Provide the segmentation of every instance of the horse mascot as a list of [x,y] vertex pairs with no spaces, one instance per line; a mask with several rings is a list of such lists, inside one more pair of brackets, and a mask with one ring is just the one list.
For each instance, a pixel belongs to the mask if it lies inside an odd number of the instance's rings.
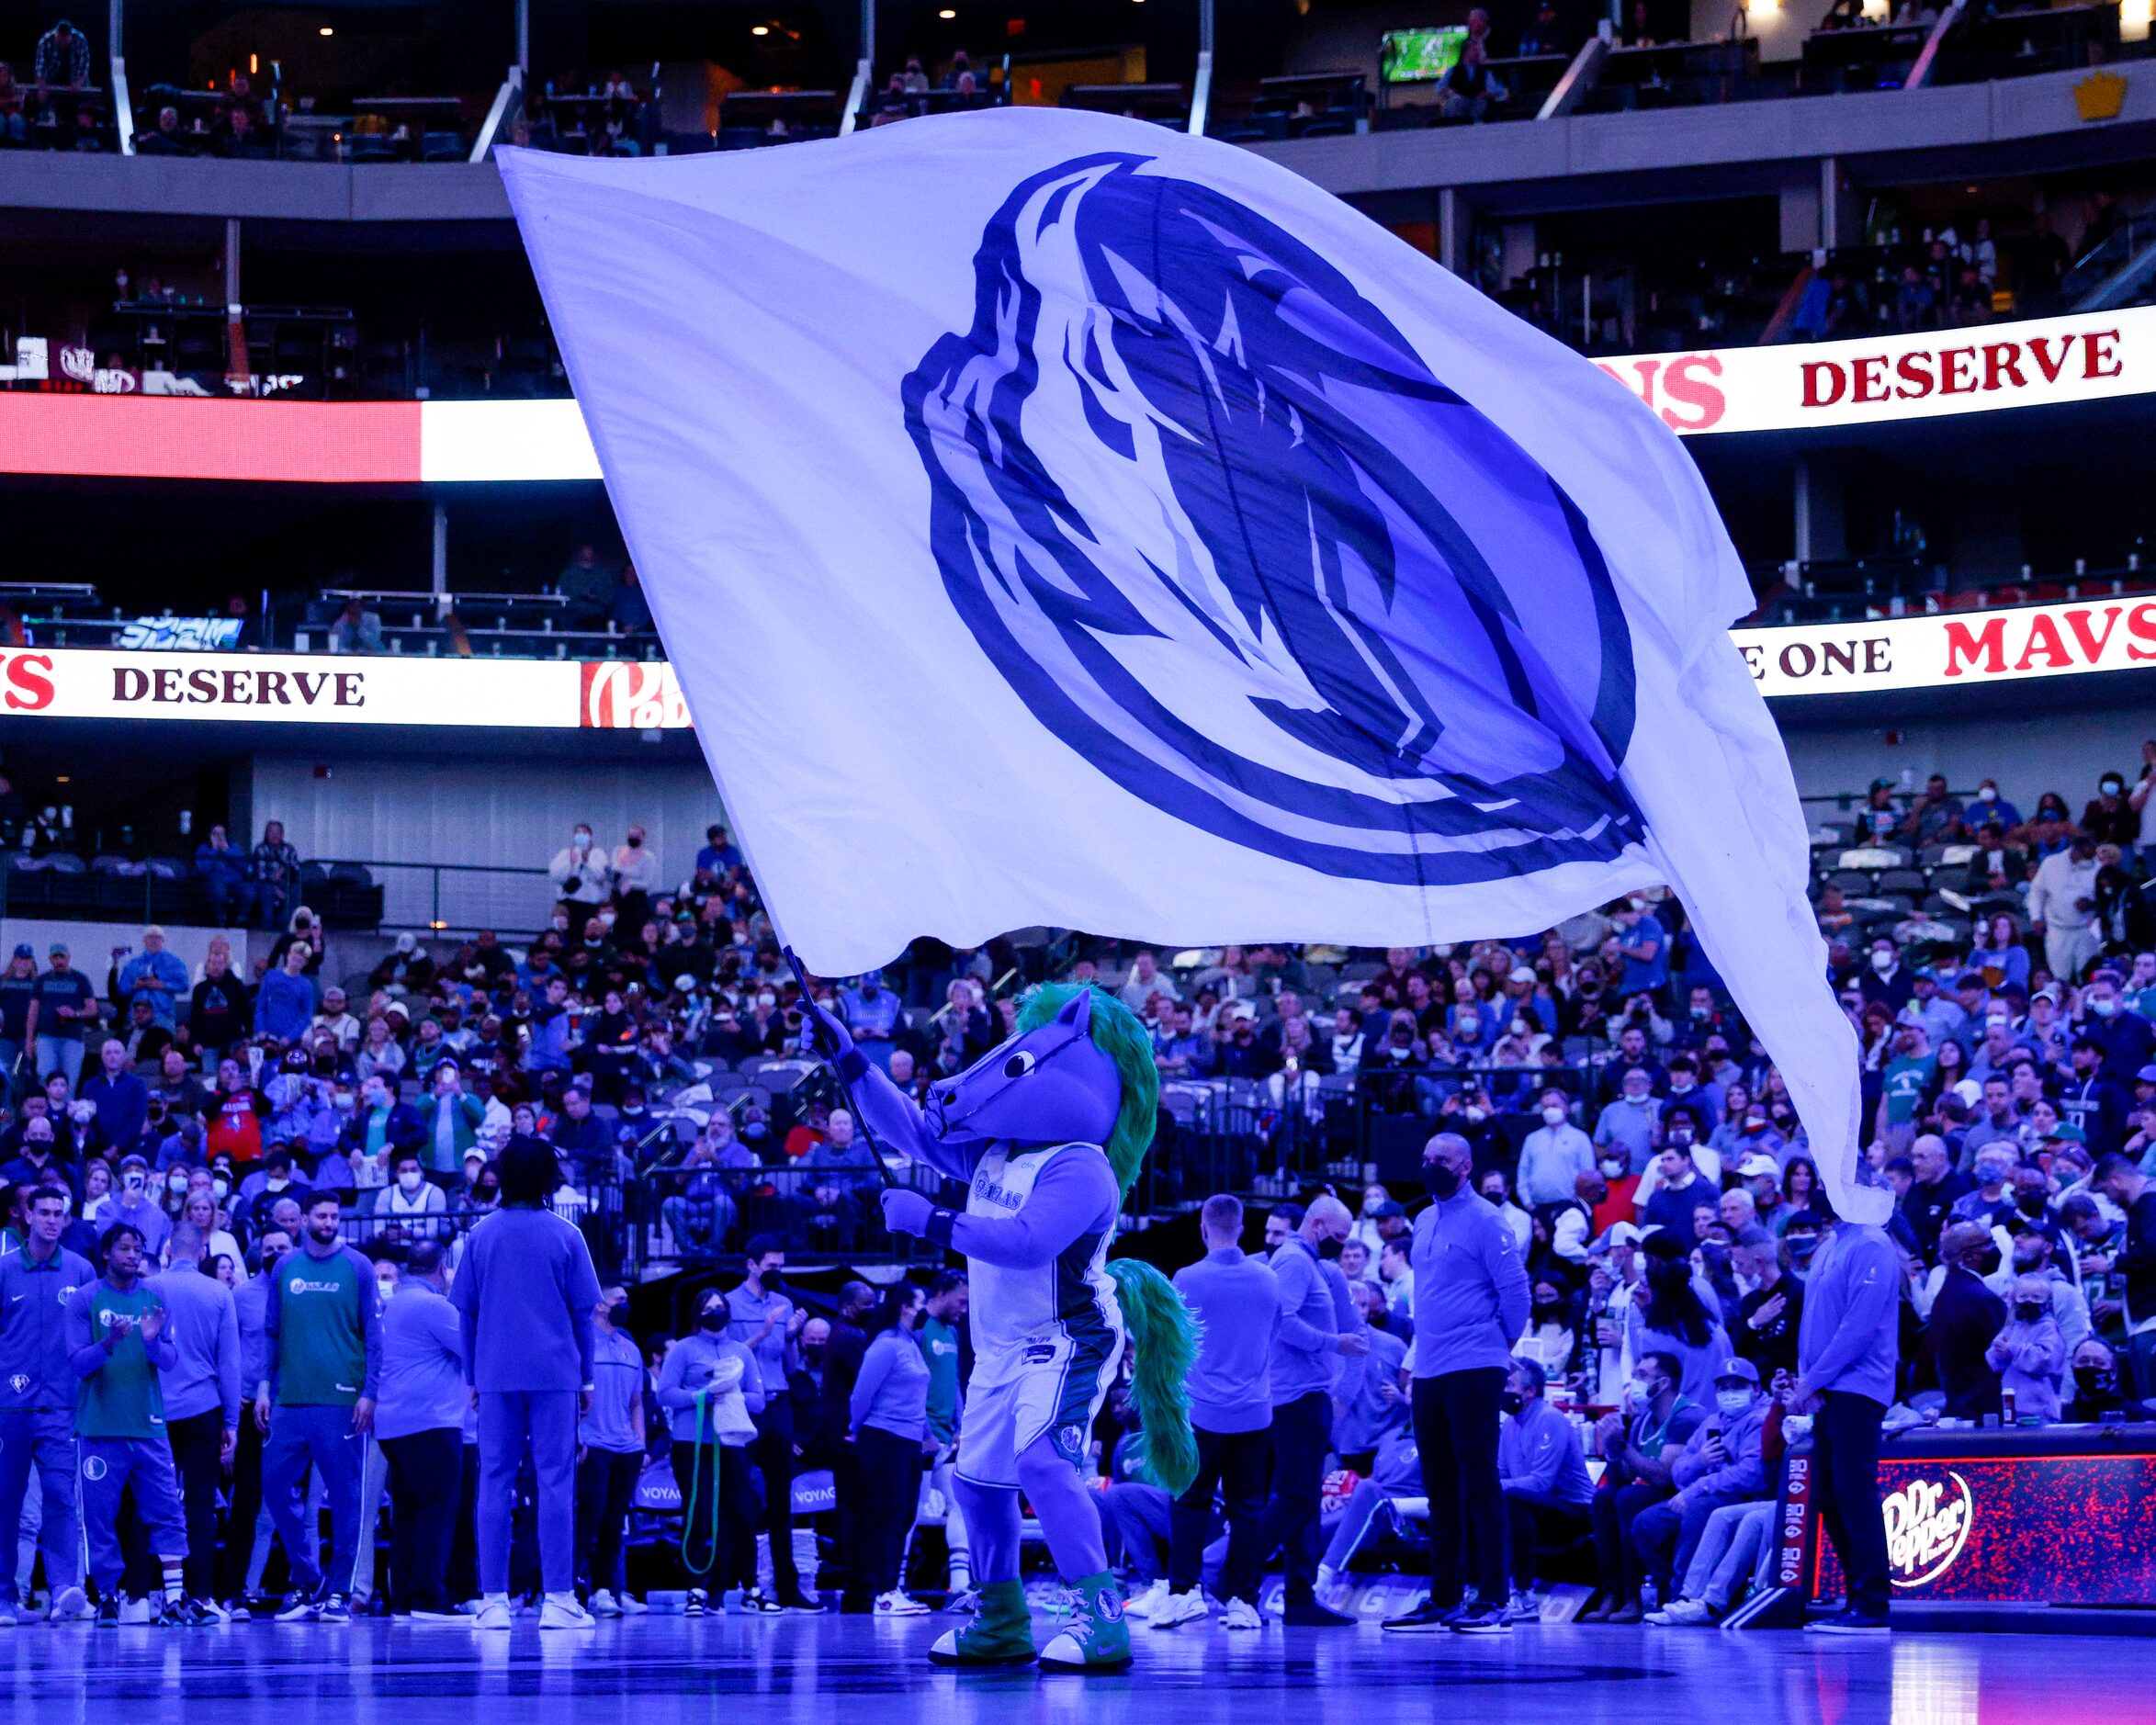
[[[1188,1488],[1197,1466],[1184,1382],[1196,1359],[1196,1321],[1168,1281],[1146,1264],[1107,1257],[1120,1209],[1154,1135],[1159,1079],[1145,1029],[1123,1002],[1089,986],[1041,985],[1025,996],[1012,1036],[955,1077],[935,1083],[920,1107],[854,1046],[842,1023],[810,1002],[823,1042],[877,1139],[969,1188],[964,1212],[943,1209],[913,1190],[883,1193],[886,1225],[965,1254],[971,1284],[970,1321],[976,1361],[963,1412],[954,1486],[969,1531],[980,1606],[971,1623],[938,1640],[930,1659],[954,1667],[1040,1666],[1081,1674],[1117,1673],[1131,1665],[1129,1632],[1084,1472],[1091,1426],[1130,1347],[1146,1473],[1175,1497]],[[1022,1491],[1039,1518],[1052,1559],[1078,1602],[1074,1619],[1037,1652],[1019,1570]]]

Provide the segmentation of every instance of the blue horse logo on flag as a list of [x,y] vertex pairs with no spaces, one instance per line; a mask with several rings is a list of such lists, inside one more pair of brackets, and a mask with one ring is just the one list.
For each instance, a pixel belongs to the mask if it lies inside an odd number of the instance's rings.
[[1340,877],[1428,886],[1525,874],[1572,862],[1609,862],[1642,836],[1642,818],[1618,776],[1636,720],[1632,641],[1611,577],[1582,512],[1514,441],[1436,378],[1392,322],[1323,257],[1262,216],[1213,187],[1145,170],[1147,156],[1102,152],[1066,161],[1019,184],[988,224],[976,254],[974,323],[936,342],[902,388],[907,425],[933,485],[931,542],[948,596],[999,671],[1043,725],[1122,786],[1168,814],[1228,840]]

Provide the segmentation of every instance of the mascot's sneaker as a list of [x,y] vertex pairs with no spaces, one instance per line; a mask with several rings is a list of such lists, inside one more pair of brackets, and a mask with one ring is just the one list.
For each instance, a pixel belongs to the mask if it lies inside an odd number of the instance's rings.
[[1128,1624],[1123,1616],[1120,1590],[1112,1574],[1104,1572],[1079,1581],[1075,1587],[1080,1607],[1069,1627],[1053,1638],[1039,1656],[1042,1670],[1089,1674],[1114,1674],[1129,1670],[1132,1661]]
[[1029,1664],[1035,1660],[1031,1617],[1022,1585],[1016,1581],[984,1584],[978,1591],[976,1614],[970,1623],[938,1637],[928,1655],[932,1663],[956,1667],[993,1667]]
[[1168,1583],[1163,1578],[1154,1580],[1124,1602],[1123,1607],[1126,1617],[1143,1618],[1151,1618],[1156,1610],[1172,1596]]
[[1153,1612],[1151,1622],[1154,1629],[1169,1629],[1182,1624],[1205,1621],[1211,1615],[1211,1607],[1201,1589],[1195,1587],[1182,1595],[1173,1595]]

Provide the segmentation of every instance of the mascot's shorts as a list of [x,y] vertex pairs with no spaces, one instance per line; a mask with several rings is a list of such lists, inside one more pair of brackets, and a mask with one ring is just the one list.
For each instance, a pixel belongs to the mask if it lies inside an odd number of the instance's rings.
[[1016,1489],[1020,1483],[1016,1459],[1047,1434],[1056,1451],[1075,1468],[1084,1469],[1093,1424],[1114,1377],[1123,1342],[1119,1332],[1103,1325],[1094,1332],[1074,1334],[1068,1331],[1034,1338],[1000,1359],[978,1359],[964,1404],[955,1473],[976,1485]]

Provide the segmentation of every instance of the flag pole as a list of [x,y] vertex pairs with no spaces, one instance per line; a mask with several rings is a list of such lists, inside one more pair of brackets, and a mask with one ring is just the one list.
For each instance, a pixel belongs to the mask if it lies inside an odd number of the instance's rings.
[[857,1106],[845,1076],[838,1065],[836,1050],[815,1010],[808,978],[802,963],[790,945],[781,949],[800,990],[803,1014],[810,1028],[818,1048],[840,1088],[849,1112],[868,1144],[885,1187],[897,1190],[898,1184],[871,1131],[866,1119]]

